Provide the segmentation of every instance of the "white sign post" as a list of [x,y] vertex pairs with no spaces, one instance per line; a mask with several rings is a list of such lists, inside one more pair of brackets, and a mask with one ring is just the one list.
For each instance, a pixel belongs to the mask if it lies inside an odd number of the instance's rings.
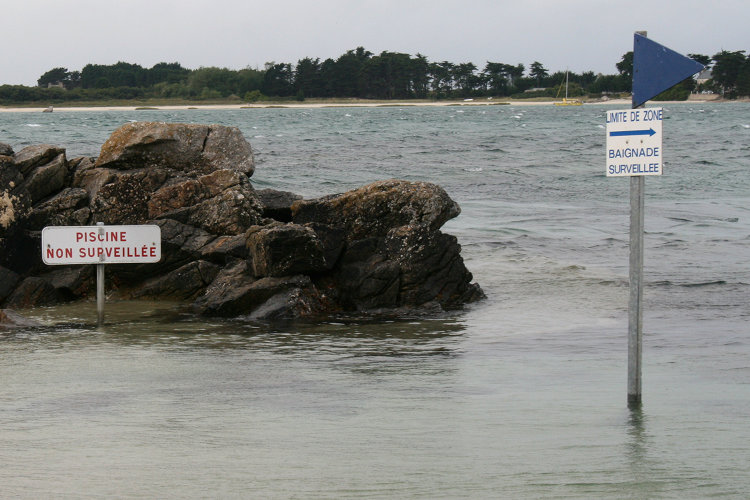
[[97,264],[97,301],[98,325],[102,326],[104,317],[104,264],[139,263],[155,263],[161,260],[161,234],[160,227],[156,225],[129,225],[107,226],[99,222],[96,226],[53,226],[45,227],[42,232],[42,259],[45,264],[54,265]]

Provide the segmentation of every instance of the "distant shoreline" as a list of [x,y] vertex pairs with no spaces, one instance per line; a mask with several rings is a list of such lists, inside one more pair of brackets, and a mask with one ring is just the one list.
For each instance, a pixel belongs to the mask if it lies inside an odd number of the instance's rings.
[[[479,98],[472,100],[431,101],[408,100],[398,101],[374,101],[370,102],[362,100],[333,100],[329,102],[277,102],[222,104],[140,104],[136,105],[68,106],[53,107],[54,112],[85,112],[108,111],[147,111],[199,110],[226,110],[282,108],[297,109],[371,107],[406,107],[425,106],[436,107],[459,106],[496,106],[501,105],[524,106],[550,106],[559,101],[553,100],[491,100]],[[584,102],[585,106],[593,105],[628,106],[632,103],[629,99],[612,99],[604,101],[592,101]],[[7,112],[22,112],[37,113],[46,111],[47,107],[8,107],[0,106],[0,113]],[[692,99],[688,101],[662,101],[658,103],[690,102],[694,103],[725,102],[714,99]]]

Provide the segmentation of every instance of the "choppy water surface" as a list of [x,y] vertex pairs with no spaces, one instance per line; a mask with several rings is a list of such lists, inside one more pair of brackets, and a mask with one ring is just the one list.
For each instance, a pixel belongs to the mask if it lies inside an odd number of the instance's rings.
[[27,144],[51,143],[68,148],[68,157],[95,154],[114,128],[130,120],[220,123],[240,127],[256,151],[255,186],[295,191],[308,197],[344,191],[371,181],[392,177],[437,182],[461,205],[464,213],[444,227],[462,242],[464,259],[489,299],[443,319],[382,323],[266,324],[196,319],[170,303],[114,302],[107,305],[107,326],[96,330],[93,302],[25,311],[48,326],[0,333],[0,497],[254,498],[745,498],[750,488],[750,327],[750,106],[741,104],[667,104],[664,125],[665,176],[646,180],[644,406],[641,412],[626,408],[628,179],[604,177],[604,105],[574,109],[510,106],[149,111],[24,113],[0,113],[0,140],[19,150]]

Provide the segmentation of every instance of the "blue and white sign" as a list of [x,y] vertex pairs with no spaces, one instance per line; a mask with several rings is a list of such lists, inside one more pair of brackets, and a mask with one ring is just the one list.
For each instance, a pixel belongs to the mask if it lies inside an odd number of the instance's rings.
[[661,175],[663,167],[662,148],[662,128],[663,108],[641,108],[623,110],[607,111],[606,120],[606,176],[630,176]]

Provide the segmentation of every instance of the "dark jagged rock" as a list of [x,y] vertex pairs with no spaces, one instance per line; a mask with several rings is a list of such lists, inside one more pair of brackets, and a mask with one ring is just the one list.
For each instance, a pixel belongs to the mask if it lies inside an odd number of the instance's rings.
[[100,187],[91,201],[92,217],[94,221],[109,224],[142,224],[149,220],[148,204],[151,194],[160,188],[169,177],[168,172],[162,169],[152,168],[113,174],[105,184]]
[[379,249],[379,238],[368,238],[352,242],[342,257],[341,262],[333,276],[333,288],[338,291],[338,300],[348,309],[363,311],[379,308],[397,307],[399,305],[400,271],[398,264],[387,259],[385,255]]
[[22,276],[28,276],[37,274],[44,271],[44,266],[41,260],[41,236],[39,231],[26,231],[21,225],[14,227],[12,231],[6,233],[5,237],[0,239],[0,265],[7,267]]
[[178,220],[184,223],[203,228],[215,234],[239,234],[261,221],[261,207],[252,187],[244,175],[225,169],[201,176],[196,179],[187,178],[178,182],[168,183],[150,195],[147,205],[149,219],[169,218]]
[[90,199],[94,199],[98,193],[100,188],[115,179],[115,172],[108,169],[101,169],[95,168],[95,158],[76,158],[73,170],[73,177],[72,186],[85,189],[88,194]]
[[65,153],[63,152],[53,158],[49,163],[39,166],[24,174],[25,178],[20,187],[27,189],[33,204],[52,194],[57,192],[65,187],[68,174]]
[[163,250],[166,245],[166,249],[172,252],[177,251],[187,252],[189,257],[195,257],[199,255],[200,249],[216,239],[216,236],[202,229],[187,225],[171,219],[163,219],[155,222],[161,229],[162,242]]
[[211,234],[204,230],[169,219],[165,219],[152,222],[160,227],[162,239],[162,259],[157,265],[151,264],[141,264],[133,265],[127,264],[111,266],[113,278],[119,281],[120,285],[126,287],[138,287],[141,282],[169,273],[191,262],[205,259],[203,248],[212,243],[217,239],[216,235]]
[[219,271],[219,267],[203,260],[197,260],[189,263],[171,272],[149,280],[128,295],[135,298],[146,297],[153,297],[185,300],[194,298],[203,291],[205,287],[214,280]]
[[12,156],[0,155],[0,187],[8,191],[14,190],[23,180],[23,176],[15,165]]
[[5,307],[13,309],[20,309],[37,306],[51,305],[57,303],[57,293],[54,287],[49,281],[39,277],[27,277],[19,284],[11,295],[5,300]]
[[200,314],[212,316],[246,316],[252,319],[295,319],[320,315],[324,308],[324,301],[308,276],[301,275],[282,277],[268,277],[257,279],[250,276],[247,264],[240,261],[222,271],[212,284],[207,287],[204,294],[192,304],[192,310]]
[[280,288],[282,289],[270,297],[257,307],[253,308],[249,314],[248,319],[269,321],[274,320],[286,320],[318,317],[326,310],[327,304],[315,286],[308,282],[309,278],[303,277],[296,284],[292,282],[293,286],[286,287],[289,282],[275,281],[280,278],[265,278],[255,283],[256,287],[261,288],[261,284],[271,290]]
[[12,233],[15,228],[22,224],[26,217],[31,211],[32,204],[26,191],[15,188],[7,188],[14,183],[12,181],[8,184],[5,184],[6,189],[0,188],[0,247],[5,246],[2,245],[4,237]]
[[458,205],[438,185],[388,179],[342,194],[295,202],[292,208],[293,222],[338,224],[343,228],[348,244],[339,264],[327,284],[337,291],[338,298],[345,307],[363,311],[386,308],[418,307],[435,302],[445,309],[454,308],[482,297],[481,288],[471,284],[472,274],[465,268],[456,238],[442,233],[438,230],[446,221],[460,213]]
[[454,236],[444,234],[438,231],[430,231],[425,225],[408,225],[392,229],[383,241],[388,258],[399,265],[401,272],[400,294],[403,302],[409,304],[422,304],[436,300],[444,309],[454,308],[482,297],[482,293],[477,285],[470,285],[473,276],[466,268],[460,255],[460,246]]
[[327,272],[334,268],[346,246],[346,234],[344,228],[340,226],[333,226],[328,224],[316,223],[306,223],[304,226],[312,229],[321,243],[323,251],[324,268]]
[[50,283],[55,290],[55,296],[57,300],[68,301],[88,296],[93,293],[95,282],[95,271],[93,266],[55,266],[53,271],[43,274],[41,277]]
[[460,207],[438,185],[422,182],[412,182],[392,179],[373,183],[355,190],[342,194],[326,196],[318,199],[297,201],[292,206],[292,221],[298,224],[313,222],[344,226],[349,241],[375,236],[385,236],[390,229],[408,224],[423,224],[432,230],[437,230],[448,220],[460,214]]
[[218,125],[200,125],[153,122],[138,122],[124,125],[115,131],[103,145],[96,164],[97,168],[112,168],[125,170],[143,168],[144,164],[152,166],[187,172],[210,173],[219,169],[229,169],[251,177],[254,171],[254,162],[251,147],[237,128]]
[[251,226],[260,223],[262,218],[262,206],[248,178],[254,171],[253,157],[249,146],[237,129],[218,125],[197,125],[150,123],[133,123],[116,130],[103,146],[94,168],[89,167],[74,176],[74,182],[88,191],[91,198],[92,218],[109,224],[140,224],[146,221],[167,218],[204,229],[214,234],[241,234]]
[[0,156],[0,238],[2,238],[5,231],[7,231],[25,217],[31,211],[31,202],[28,190],[21,186],[24,178],[17,166],[14,164],[12,158],[8,156]]
[[225,236],[219,236],[209,243],[200,248],[200,255],[204,258],[215,263],[225,265],[231,260],[238,258],[245,259],[248,255],[245,235],[237,235],[231,236],[227,235]]
[[51,269],[41,263],[40,230],[49,225],[158,224],[162,237],[162,260],[157,264],[123,264],[107,266],[108,287],[119,297],[183,300],[198,314],[264,320],[317,318],[354,312],[390,318],[438,313],[481,298],[483,294],[462,261],[457,238],[442,233],[439,228],[461,210],[442,188],[432,183],[391,180],[376,182],[349,192],[306,200],[293,193],[268,189],[255,191],[248,177],[254,173],[252,150],[237,129],[215,125],[136,123],[120,127],[104,145],[99,158],[83,157],[67,160],[63,149],[47,145],[28,147],[17,153],[0,143],[0,306],[20,308],[79,299],[92,293],[95,266],[62,266]]
[[25,177],[28,174],[35,168],[49,163],[55,158],[64,153],[64,149],[56,146],[46,145],[40,145],[28,146],[13,155],[13,159],[16,166]]
[[256,280],[249,271],[247,262],[243,260],[235,260],[229,265],[222,269],[210,285],[205,289],[203,294],[190,306],[192,310],[200,314],[218,316],[231,316],[241,314],[248,309],[250,301],[246,299],[247,290]]
[[46,226],[69,226],[86,225],[90,217],[91,212],[88,206],[89,196],[85,189],[79,188],[66,188],[46,201],[35,206],[29,215],[28,222],[29,228],[33,230],[41,230]]
[[10,270],[0,266],[0,303],[13,292],[14,289],[20,278],[18,274]]
[[263,208],[263,217],[272,219],[283,222],[291,222],[292,218],[291,205],[297,201],[302,200],[302,196],[289,192],[270,189],[264,189],[260,190],[255,190]]
[[284,224],[277,223],[266,226],[256,226],[250,229],[247,234],[247,245],[253,272],[256,277],[270,277],[287,276],[297,274],[315,274],[324,270],[326,266],[323,246],[316,234],[311,228],[294,224]]
[[27,189],[22,187],[23,177],[19,170],[8,156],[0,156],[0,264],[22,274],[29,270],[31,265],[28,255],[30,239],[27,233],[26,220],[32,209],[31,198]]

